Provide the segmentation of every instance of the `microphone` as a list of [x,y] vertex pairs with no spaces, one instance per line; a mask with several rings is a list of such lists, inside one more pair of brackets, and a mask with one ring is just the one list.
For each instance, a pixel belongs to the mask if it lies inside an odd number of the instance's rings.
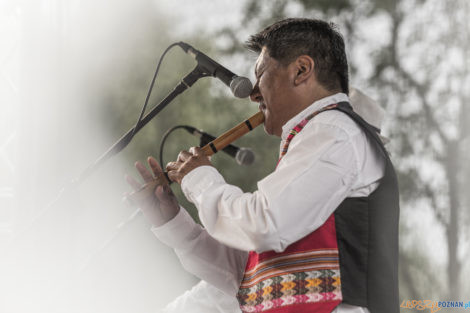
[[244,77],[238,76],[209,57],[188,44],[183,42],[179,42],[178,44],[186,53],[195,58],[201,68],[205,71],[212,76],[217,78],[225,84],[229,86],[234,96],[240,98],[246,98],[251,94],[253,87],[251,82],[248,78]]
[[[222,149],[222,151],[235,158],[237,163],[240,165],[249,165],[253,163],[255,159],[255,154],[251,149],[247,148],[240,148],[234,145],[230,144],[228,146]],[[183,128],[191,134],[200,138],[200,146],[204,146],[217,138],[207,133],[190,126],[183,126]]]

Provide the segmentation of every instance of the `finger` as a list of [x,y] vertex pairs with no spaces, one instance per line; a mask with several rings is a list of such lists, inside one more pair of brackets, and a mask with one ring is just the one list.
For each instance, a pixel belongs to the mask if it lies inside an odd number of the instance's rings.
[[152,170],[152,171],[155,176],[160,178],[162,176],[163,172],[157,160],[154,158],[150,156],[147,160],[149,165]]
[[159,185],[155,190],[155,194],[160,201],[162,201],[164,197],[164,194],[162,185]]
[[174,200],[174,195],[171,189],[168,185],[164,186],[161,185],[157,187],[155,191],[155,194],[157,198],[160,202],[162,206],[170,206],[172,203],[173,198]]
[[156,159],[152,157],[148,157],[148,162],[155,176],[159,182],[161,184],[165,184],[169,183],[169,179],[168,179],[166,174],[163,171],[160,165]]
[[133,206],[133,204],[129,197],[130,193],[126,192],[125,192],[122,197],[121,201],[128,206],[131,207]]
[[197,156],[204,155],[204,154],[203,150],[199,147],[191,147],[189,150],[189,151],[192,155]]
[[137,169],[144,180],[145,183],[148,183],[154,180],[154,178],[150,172],[144,165],[139,162],[136,162],[135,165],[136,169]]
[[164,204],[167,202],[168,195],[165,191],[162,185],[158,185],[155,191],[155,194],[160,202]]
[[175,171],[179,169],[181,163],[177,162],[170,162],[166,164],[166,169],[169,173],[171,171]]
[[178,155],[177,161],[185,162],[187,160],[193,155],[187,151],[183,150],[184,151],[181,151]]
[[141,189],[141,184],[135,180],[132,176],[126,175],[125,174],[125,178],[128,183],[134,190],[135,191],[137,191]]
[[178,182],[178,179],[179,175],[177,171],[171,170],[172,171],[168,171],[168,177],[171,181],[176,182]]

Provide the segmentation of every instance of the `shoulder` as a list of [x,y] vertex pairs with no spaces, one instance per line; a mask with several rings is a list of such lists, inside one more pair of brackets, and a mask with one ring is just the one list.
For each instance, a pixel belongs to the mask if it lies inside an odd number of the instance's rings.
[[306,130],[310,129],[311,130],[319,129],[323,128],[336,130],[338,133],[342,133],[349,138],[356,136],[362,133],[361,129],[354,120],[350,118],[347,114],[337,110],[329,110],[321,113],[317,115],[305,126]]
[[291,147],[295,146],[302,141],[311,139],[313,144],[318,140],[323,141],[328,140],[336,142],[349,142],[354,139],[364,137],[364,134],[361,128],[349,116],[342,112],[335,110],[328,110],[315,116],[306,124],[301,132],[296,136],[294,138],[291,143]]
[[339,111],[333,110],[329,110],[314,116],[292,140],[289,146],[289,152],[300,151],[306,155],[309,154],[322,153],[329,149],[337,149],[342,151],[350,156],[356,156],[353,146],[357,146],[359,142],[363,141],[364,133],[349,116]]

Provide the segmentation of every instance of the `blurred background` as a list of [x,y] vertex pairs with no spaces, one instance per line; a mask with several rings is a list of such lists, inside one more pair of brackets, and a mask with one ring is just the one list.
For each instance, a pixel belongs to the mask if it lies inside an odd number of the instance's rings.
[[[139,133],[125,150],[111,159],[77,188],[69,188],[58,201],[52,202],[64,187],[132,127],[139,115],[160,55],[169,44],[182,39],[203,51],[236,73],[253,78],[253,66],[257,56],[245,50],[243,44],[249,35],[284,17],[308,17],[325,19],[336,23],[347,44],[352,84],[379,102],[388,114],[383,133],[392,140],[387,146],[398,169],[401,194],[400,254],[400,300],[469,300],[470,170],[469,162],[470,88],[470,3],[466,0],[271,0],[213,1],[107,0],[0,0],[0,312],[155,312],[199,281],[183,270],[173,252],[154,238],[144,217],[121,202],[122,194],[129,189],[123,178],[126,173],[137,175],[132,163],[158,154],[162,135],[169,127],[187,123],[217,136],[255,113],[258,108],[247,99],[235,99],[220,81],[209,78],[202,79],[167,107]],[[241,167],[225,154],[217,154],[212,161],[229,182],[241,186],[244,191],[255,191],[257,181],[272,171],[277,160],[279,139],[266,136],[261,126],[235,143],[255,150],[257,159],[253,165]],[[176,47],[165,58],[150,101],[150,108],[161,100],[195,65],[194,61]],[[179,151],[198,144],[198,139],[178,129],[167,140],[164,153],[165,162],[175,159]],[[184,198],[178,186],[172,185],[180,201],[197,221],[197,211]]]

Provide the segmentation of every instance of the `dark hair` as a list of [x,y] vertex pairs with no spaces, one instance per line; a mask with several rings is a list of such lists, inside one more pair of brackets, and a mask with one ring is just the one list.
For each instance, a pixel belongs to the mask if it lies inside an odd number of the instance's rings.
[[314,19],[298,18],[289,18],[275,23],[269,26],[260,32],[250,37],[246,44],[247,48],[255,52],[260,53],[263,47],[266,47],[270,57],[274,58],[283,65],[287,65],[300,55],[308,55],[313,58],[315,65],[314,69],[317,80],[329,91],[341,90],[347,94],[349,90],[348,83],[348,65],[345,50],[345,45],[342,36],[336,29],[336,24]]

